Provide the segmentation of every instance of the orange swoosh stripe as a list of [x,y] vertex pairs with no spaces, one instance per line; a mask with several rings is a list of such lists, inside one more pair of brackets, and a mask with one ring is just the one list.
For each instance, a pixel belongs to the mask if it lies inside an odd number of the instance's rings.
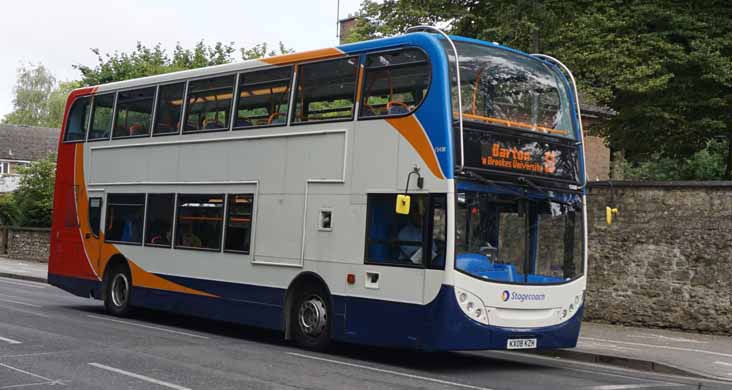
[[260,60],[272,65],[279,65],[311,60],[331,58],[344,56],[344,53],[335,48],[328,48],[324,49],[321,49],[296,53],[288,54],[272,57],[262,59]]
[[434,151],[424,130],[419,122],[414,115],[410,115],[403,117],[386,119],[386,121],[394,127],[412,146],[417,152],[423,160],[434,176],[440,179],[445,179],[442,173]]
[[161,290],[204,296],[208,297],[217,298],[218,296],[196,290],[174,283],[144,270],[131,260],[128,261],[132,275],[132,280],[135,286]]

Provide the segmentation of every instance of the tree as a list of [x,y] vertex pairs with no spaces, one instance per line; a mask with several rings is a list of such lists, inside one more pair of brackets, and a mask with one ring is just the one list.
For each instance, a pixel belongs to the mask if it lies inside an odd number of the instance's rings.
[[40,227],[49,227],[51,223],[51,216],[53,201],[53,195],[55,179],[55,155],[49,155],[46,159],[33,162],[28,167],[22,167],[18,169],[20,175],[19,186],[13,193],[13,201],[17,207],[19,214],[18,222],[21,226]]
[[286,54],[292,53],[295,51],[289,48],[287,48],[282,42],[278,42],[278,50],[268,50],[268,46],[267,43],[263,43],[257,44],[250,48],[241,48],[240,50],[241,56],[243,60],[247,60]]
[[42,120],[41,125],[46,127],[55,128],[60,128],[62,123],[68,96],[72,90],[80,87],[81,83],[78,81],[61,81],[57,86],[49,95],[46,102],[47,106],[47,116]]
[[387,0],[382,3],[366,0],[362,3],[361,16],[350,39],[358,40],[403,32],[409,26],[423,24],[444,25],[450,33],[499,42],[529,52],[543,52],[560,59],[572,69],[582,92],[593,103],[609,106],[619,114],[599,130],[613,149],[625,150],[626,158],[640,162],[655,158],[666,158],[683,162],[705,149],[712,140],[723,140],[726,144],[724,177],[732,179],[732,22],[732,3],[718,0],[699,2],[667,0],[601,0],[591,1],[547,0]]
[[48,108],[47,101],[56,84],[56,80],[49,70],[41,64],[35,65],[30,64],[21,66],[17,70],[17,75],[16,84],[14,88],[13,111],[3,118],[3,123],[11,124],[37,126],[44,126],[48,113]]
[[[207,45],[204,41],[200,41],[191,49],[187,49],[178,44],[170,56],[160,44],[148,47],[139,42],[134,50],[129,53],[121,52],[115,52],[102,55],[98,49],[91,49],[97,57],[97,65],[89,66],[78,64],[73,66],[82,73],[81,85],[95,85],[141,77],[228,63],[234,61],[234,43],[224,43],[218,42],[213,45]],[[242,59],[249,59],[258,58],[269,55],[284,54],[292,51],[279,42],[279,53],[273,50],[268,50],[267,43],[262,43],[249,48],[239,48]]]

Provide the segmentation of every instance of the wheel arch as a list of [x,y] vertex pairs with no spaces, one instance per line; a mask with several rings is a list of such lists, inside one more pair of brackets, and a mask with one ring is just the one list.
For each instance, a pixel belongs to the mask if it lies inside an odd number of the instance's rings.
[[[291,314],[297,292],[305,286],[308,285],[313,285],[321,288],[326,292],[330,307],[332,312],[334,308],[333,298],[330,290],[324,279],[316,273],[311,271],[306,271],[299,274],[292,280],[287,289],[285,297],[285,302],[283,312],[285,339],[288,340],[292,339]],[[332,315],[330,319],[332,327]]]

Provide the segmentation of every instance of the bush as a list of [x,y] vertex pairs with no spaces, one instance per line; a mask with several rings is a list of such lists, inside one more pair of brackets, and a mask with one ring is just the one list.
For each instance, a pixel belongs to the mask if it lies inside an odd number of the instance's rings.
[[20,226],[37,227],[50,227],[53,202],[53,197],[55,178],[55,156],[49,155],[47,159],[33,162],[28,167],[23,167],[18,169],[20,176],[19,187],[13,194],[13,200],[17,207],[19,214],[17,221]]
[[709,142],[705,148],[688,158],[682,159],[676,159],[654,155],[651,160],[639,162],[624,162],[622,166],[624,179],[629,180],[669,181],[680,180],[698,180],[702,181],[723,180],[725,165],[724,159],[726,143],[714,140]]

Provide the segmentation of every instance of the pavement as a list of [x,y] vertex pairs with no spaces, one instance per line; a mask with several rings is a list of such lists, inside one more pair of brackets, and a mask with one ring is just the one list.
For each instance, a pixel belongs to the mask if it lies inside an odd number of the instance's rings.
[[171,388],[179,390],[245,388],[278,389],[310,388],[329,389],[453,388],[495,390],[504,389],[584,389],[603,390],[644,388],[663,389],[732,389],[732,337],[589,323],[584,323],[577,348],[537,353],[494,351],[433,354],[351,346],[340,346],[326,354],[303,351],[284,341],[279,333],[158,312],[138,311],[132,318],[122,319],[106,315],[101,302],[77,297],[45,284],[46,264],[0,258],[0,389],[19,387],[33,389],[62,384],[74,389],[120,388],[133,389]]
[[31,261],[10,259],[5,257],[0,257],[0,277],[20,279],[44,283],[47,281],[48,267],[47,263]]

